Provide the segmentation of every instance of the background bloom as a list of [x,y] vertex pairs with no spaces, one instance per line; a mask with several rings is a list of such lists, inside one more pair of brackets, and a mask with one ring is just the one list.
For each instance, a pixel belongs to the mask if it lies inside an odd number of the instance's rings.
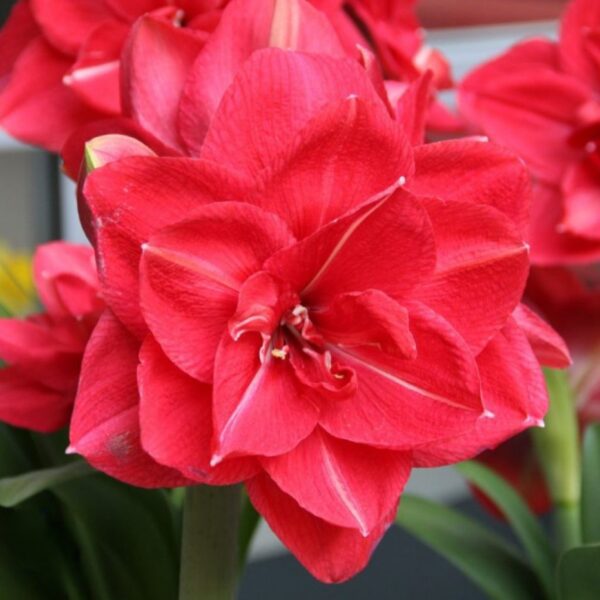
[[45,312],[22,319],[0,319],[0,358],[9,365],[0,371],[0,421],[38,431],[53,431],[68,423],[78,383],[81,359],[89,337],[103,308],[98,292],[98,284],[93,254],[91,248],[57,242],[40,246],[34,257],[34,274],[37,290]]
[[477,68],[461,83],[459,93],[460,108],[475,128],[518,153],[527,163],[535,179],[531,224],[532,261],[539,264],[571,264],[597,260],[600,256],[600,180],[598,176],[598,145],[600,130],[600,106],[597,99],[600,81],[597,57],[600,26],[600,10],[595,0],[573,0],[563,16],[559,43],[538,39],[519,44],[500,57]]
[[178,2],[158,0],[19,0],[0,36],[0,124],[14,136],[57,153],[73,131],[87,123],[122,115],[119,82],[121,52],[129,31],[138,17],[146,14],[170,27],[182,27],[182,35],[200,47],[216,24],[226,0],[182,0]]

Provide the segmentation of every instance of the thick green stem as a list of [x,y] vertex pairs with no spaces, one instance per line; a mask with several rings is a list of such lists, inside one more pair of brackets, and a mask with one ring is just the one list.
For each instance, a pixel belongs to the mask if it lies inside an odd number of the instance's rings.
[[184,505],[184,513],[179,600],[233,600],[236,592],[238,568],[238,530],[241,505],[241,486],[224,487],[202,486],[187,487]]
[[557,541],[560,550],[566,550],[581,543],[581,472],[580,443],[576,410],[567,376],[564,372],[547,370],[546,375],[551,405],[545,420],[545,428],[533,431],[538,456],[542,464],[555,509],[555,520]]

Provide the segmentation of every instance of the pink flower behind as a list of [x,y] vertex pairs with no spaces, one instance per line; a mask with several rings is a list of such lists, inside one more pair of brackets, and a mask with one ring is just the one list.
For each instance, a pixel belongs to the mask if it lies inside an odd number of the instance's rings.
[[121,52],[132,25],[141,16],[146,14],[172,28],[184,26],[182,35],[187,36],[200,48],[217,23],[226,0],[120,0],[19,0],[0,35],[0,123],[16,138],[58,152],[72,133],[81,126],[122,114],[119,80]]
[[537,38],[519,44],[498,58],[477,68],[460,84],[460,108],[475,128],[481,130],[493,140],[512,149],[525,159],[535,179],[531,234],[532,260],[540,265],[584,263],[600,259],[600,188],[598,143],[600,139],[600,66],[598,62],[600,33],[600,13],[596,0],[573,0],[564,14],[559,43]]
[[82,356],[89,337],[104,306],[100,297],[93,253],[90,248],[60,243],[51,243],[38,248],[34,260],[34,273],[37,289],[46,312],[23,319],[0,319],[0,356],[9,366],[0,370],[0,420],[13,425],[39,431],[52,431],[68,424],[77,387]]

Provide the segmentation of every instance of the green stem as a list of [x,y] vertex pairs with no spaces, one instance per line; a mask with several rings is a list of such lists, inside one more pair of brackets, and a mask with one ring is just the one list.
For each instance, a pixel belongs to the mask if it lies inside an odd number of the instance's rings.
[[184,512],[179,600],[234,600],[237,584],[238,552],[238,530],[241,505],[241,486],[224,487],[202,486],[187,487],[184,505]]
[[564,372],[546,370],[546,377],[550,398],[550,409],[545,420],[545,428],[533,430],[533,436],[537,453],[543,467],[555,509],[555,527],[559,550],[563,551],[580,544],[582,539],[580,514],[581,494],[581,470],[580,443],[576,410],[567,376]]
[[573,503],[564,503],[556,504],[554,511],[554,516],[557,539],[558,539],[561,551],[567,550],[582,544],[581,518],[581,514],[579,501]]

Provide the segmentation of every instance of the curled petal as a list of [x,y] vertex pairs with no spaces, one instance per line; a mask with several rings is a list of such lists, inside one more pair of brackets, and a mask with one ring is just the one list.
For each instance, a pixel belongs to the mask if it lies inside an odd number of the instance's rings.
[[243,336],[237,341],[233,341],[229,333],[225,333],[216,357],[213,402],[214,444],[215,449],[214,464],[229,455],[248,455],[273,456],[291,450],[316,427],[318,416],[315,394],[299,382],[287,358],[278,358],[269,351],[261,362],[262,338],[256,334]]
[[209,385],[200,383],[184,374],[168,360],[156,342],[149,336],[142,345],[138,370],[138,380],[140,392],[140,416],[141,442],[144,450],[158,462],[168,467],[175,468],[189,478],[198,482],[216,485],[226,485],[245,480],[257,473],[258,465],[252,459],[236,459],[224,461],[214,468],[210,466],[212,435],[212,390]]
[[525,335],[511,318],[507,324],[494,338],[477,358],[482,385],[482,395],[486,412],[478,421],[475,427],[465,435],[447,437],[431,444],[426,444],[414,450],[415,466],[439,466],[472,458],[484,450],[493,449],[501,443],[530,427],[543,425],[543,419],[548,408],[548,397],[543,376],[537,360]]
[[140,442],[139,397],[136,374],[138,365],[139,343],[108,310],[100,320],[88,345],[83,362],[80,382],[70,429],[70,450],[81,455],[96,468],[124,482],[141,487],[172,487],[192,483],[177,471],[158,464],[143,450]]
[[294,498],[302,508],[332,524],[356,529],[365,537],[369,536],[395,507],[410,473],[411,465],[410,454],[376,449],[336,439],[321,430],[317,429],[294,449],[283,455],[261,460],[265,470],[281,490]]
[[356,394],[342,402],[322,404],[320,422],[322,427],[334,436],[359,443],[404,450],[426,442],[447,437],[452,430],[458,435],[470,431],[483,411],[479,375],[474,357],[465,342],[445,320],[423,305],[412,303],[408,306],[411,332],[416,340],[417,355],[414,360],[391,357],[374,348],[343,348],[332,345],[327,347],[338,362],[356,371],[358,383]]
[[565,342],[556,331],[541,318],[524,304],[519,304],[512,315],[516,323],[526,335],[536,356],[542,365],[554,368],[566,368],[572,364],[570,354]]
[[192,377],[208,382],[212,381],[215,352],[230,318],[234,315],[240,289],[247,278],[260,270],[265,259],[279,249],[288,245],[293,241],[286,224],[275,215],[246,204],[231,202],[219,202],[197,209],[191,219],[163,230],[153,235],[145,245],[141,265],[141,301],[144,317],[155,337],[171,360]]
[[148,241],[155,231],[189,217],[196,209],[209,202],[242,196],[244,185],[236,176],[225,171],[216,165],[197,160],[147,157],[133,157],[117,161],[94,171],[87,176],[82,191],[82,205],[91,217],[91,226],[94,236],[103,296],[122,322],[142,338],[148,330],[140,312],[138,289],[139,285],[139,264],[142,252],[142,244]]
[[366,566],[375,548],[395,517],[396,510],[391,511],[375,530],[367,538],[355,529],[338,527],[318,518],[301,508],[293,498],[286,494],[265,474],[257,477],[247,483],[248,494],[255,507],[264,517],[275,533],[305,567],[319,580],[326,583],[338,583],[353,577]]

